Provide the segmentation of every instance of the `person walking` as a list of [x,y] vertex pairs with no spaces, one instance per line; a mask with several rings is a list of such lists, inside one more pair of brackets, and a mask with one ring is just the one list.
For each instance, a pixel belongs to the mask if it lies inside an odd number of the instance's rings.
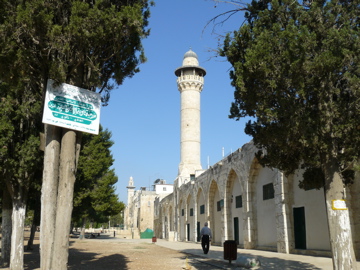
[[211,231],[211,230],[208,226],[208,222],[205,222],[203,227],[200,232],[201,242],[202,247],[204,254],[207,254],[209,250],[210,242],[212,236]]

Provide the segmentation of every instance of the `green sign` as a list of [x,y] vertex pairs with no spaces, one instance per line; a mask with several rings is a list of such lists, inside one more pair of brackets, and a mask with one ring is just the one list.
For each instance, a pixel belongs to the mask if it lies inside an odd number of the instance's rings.
[[48,102],[48,108],[52,111],[52,115],[56,118],[62,119],[75,122],[89,125],[94,120],[97,118],[96,112],[93,109],[93,105],[83,102],[67,98],[60,96],[56,96],[55,99]]

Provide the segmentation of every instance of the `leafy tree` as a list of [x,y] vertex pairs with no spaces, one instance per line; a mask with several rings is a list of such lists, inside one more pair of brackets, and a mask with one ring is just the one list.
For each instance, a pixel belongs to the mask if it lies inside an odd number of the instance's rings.
[[230,75],[235,91],[234,96],[235,100],[231,106],[230,117],[237,120],[248,115],[254,119],[247,123],[245,132],[253,137],[255,144],[260,150],[257,156],[262,165],[282,169],[288,176],[301,166],[306,170],[305,181],[317,179],[315,185],[324,188],[327,210],[334,269],[355,269],[356,260],[354,255],[348,211],[337,211],[332,209],[332,200],[344,199],[344,185],[352,180],[354,164],[359,160],[360,146],[360,59],[359,20],[360,16],[359,1],[335,0],[316,0],[303,2],[290,0],[254,1],[248,5],[245,15],[246,21],[239,30],[227,36],[219,53],[226,57],[233,67]]
[[111,133],[107,130],[103,131],[101,126],[99,135],[84,134],[83,139],[83,148],[80,156],[74,193],[74,201],[73,220],[81,220],[83,229],[87,221],[102,223],[108,220],[108,217],[117,214],[124,208],[124,204],[118,201],[114,186],[117,182],[118,178],[115,174],[113,169],[110,169],[114,161],[110,149],[113,144],[111,140]]
[[[141,41],[149,35],[148,24],[150,0],[94,0],[90,1],[70,0],[48,0],[12,1],[0,0],[0,81],[5,84],[11,92],[11,98],[6,101],[10,106],[15,101],[21,99],[27,105],[31,105],[28,110],[33,111],[40,108],[47,81],[49,77],[59,83],[65,82],[83,88],[101,92],[104,104],[108,101],[113,84],[121,85],[125,78],[131,77],[139,71],[138,66],[146,60]],[[81,134],[70,130],[45,125],[46,142],[42,191],[41,246],[41,269],[67,269],[68,235],[70,224],[77,157],[80,148]],[[27,172],[26,177],[31,175],[29,166],[34,166],[32,159],[36,157],[27,149],[38,145],[38,136],[32,135],[21,147],[5,150],[1,149],[1,155],[11,150],[20,150],[14,154],[28,154],[22,161],[27,167],[16,174]],[[21,132],[12,132],[12,126],[4,124],[5,140],[12,141],[12,136],[18,136]],[[20,183],[17,198],[14,202],[22,204],[26,195],[21,189],[24,181],[16,180]],[[18,270],[22,268],[22,252],[11,255]],[[42,119],[28,113],[24,119],[26,124]],[[12,246],[21,249],[23,244],[22,239],[12,240]],[[38,131],[26,125],[17,125],[29,133]],[[12,228],[21,228],[21,222]],[[21,113],[27,113],[24,108]]]
[[[124,212],[122,211],[120,212],[115,215],[111,216],[109,220],[108,219],[108,223],[110,220],[110,228],[111,226],[116,227],[120,227],[118,228],[123,229],[124,227]],[[125,205],[124,204],[124,208],[123,211],[125,209]]]
[[11,268],[16,269],[22,268],[23,246],[10,245],[8,240],[11,236],[11,242],[23,242],[23,231],[28,193],[29,188],[38,178],[42,171],[42,154],[39,149],[39,133],[41,129],[41,96],[33,94],[28,82],[22,80],[17,87],[1,83],[0,100],[0,124],[1,128],[0,139],[1,146],[0,155],[0,168],[1,176],[5,184],[4,197],[10,196],[12,203],[12,220],[6,209],[4,209],[3,232],[3,247],[2,260],[4,266],[8,266],[12,258]]
[[98,184],[95,186],[92,198],[92,206],[96,213],[96,219],[95,221],[99,222],[103,222],[109,218],[107,217],[119,214],[123,209],[124,211],[125,206],[123,202],[119,202],[118,197],[115,193],[115,189],[114,185],[117,183],[118,179],[115,174],[113,169],[109,169],[100,180],[99,178]]

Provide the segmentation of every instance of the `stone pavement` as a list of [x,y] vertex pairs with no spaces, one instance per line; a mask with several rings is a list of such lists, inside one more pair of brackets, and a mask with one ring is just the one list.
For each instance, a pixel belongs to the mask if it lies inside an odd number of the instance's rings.
[[[316,269],[332,270],[332,258],[322,257],[310,256],[272,252],[256,250],[248,250],[237,248],[237,254],[238,258],[241,256],[256,258],[260,261],[261,265],[258,269],[271,270],[318,270]],[[211,246],[208,254],[203,254],[200,243],[199,244],[190,242],[172,242],[161,239],[157,239],[156,245],[162,246],[171,249],[201,257],[224,262],[229,263],[223,259],[223,247],[217,246]],[[358,269],[360,269],[360,262],[357,262]],[[234,260],[231,264],[235,264]]]

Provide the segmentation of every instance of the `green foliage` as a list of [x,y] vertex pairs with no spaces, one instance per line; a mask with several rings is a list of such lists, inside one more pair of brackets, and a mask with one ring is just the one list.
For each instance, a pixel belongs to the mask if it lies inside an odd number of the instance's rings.
[[94,1],[64,0],[51,1],[47,0],[11,1],[0,0],[0,162],[1,179],[5,179],[11,186],[13,194],[24,200],[32,179],[40,180],[38,172],[42,170],[42,154],[39,150],[39,133],[42,129],[41,119],[43,96],[47,80],[51,78],[58,82],[70,83],[83,88],[102,92],[103,105],[107,104],[113,84],[121,84],[126,77],[131,77],[140,70],[138,65],[146,61],[141,41],[149,35],[148,20],[150,15],[149,8],[154,2],[146,0],[98,0]]
[[86,89],[97,88],[104,93],[102,101],[106,102],[112,87],[111,80],[120,85],[126,77],[130,77],[139,71],[138,65],[146,60],[141,42],[141,40],[149,35],[148,25],[149,7],[154,2],[145,0],[118,1],[112,0],[81,1],[77,0],[55,1],[42,0],[20,1],[10,1],[0,0],[0,79],[4,82],[11,84],[20,80],[25,75],[32,82],[34,91],[42,91],[41,85],[46,84],[46,79],[51,78],[58,82],[67,82]]
[[8,183],[11,183],[11,192],[13,196],[19,196],[26,195],[26,191],[32,182],[38,177],[41,172],[43,159],[43,154],[39,149],[40,144],[39,133],[41,129],[41,97],[33,94],[30,89],[27,82],[20,82],[18,86],[11,86],[5,83],[0,83],[0,124],[1,128],[0,139],[0,169],[2,176]]
[[83,139],[83,148],[80,155],[74,193],[74,201],[73,220],[78,221],[85,218],[93,222],[104,222],[108,220],[108,217],[120,213],[124,208],[124,204],[118,201],[114,185],[117,183],[118,179],[114,171],[111,167],[114,162],[110,149],[113,144],[111,140],[111,133],[107,130],[103,131],[101,126],[99,135],[84,134]]
[[[36,209],[40,212],[40,196],[43,162],[43,152],[39,151],[40,143],[40,133],[42,126],[41,121],[42,105],[41,96],[33,93],[24,77],[22,82],[20,82],[18,87],[12,86],[5,83],[0,83],[0,125],[1,129],[0,136],[0,173],[2,182],[2,188],[10,187],[10,193],[14,199],[22,200],[27,206],[28,212]],[[26,226],[30,222],[27,217]]]
[[84,88],[102,91],[104,104],[108,102],[109,92],[112,88],[111,81],[121,84],[126,77],[130,77],[139,71],[138,65],[146,60],[141,41],[149,35],[148,25],[149,11],[149,5],[153,5],[152,1],[143,0],[119,1],[102,0],[92,1],[45,1],[41,0],[21,1],[10,1],[0,0],[0,124],[1,128],[0,141],[0,170],[7,173],[7,178],[14,179],[28,175],[39,167],[40,155],[36,153],[39,145],[39,132],[41,128],[41,120],[43,93],[48,77],[56,81],[70,83]]
[[[319,189],[323,187],[324,187],[325,180],[325,176],[323,170],[319,167],[309,167],[304,170],[302,181],[300,179],[299,186],[299,187],[305,190],[314,189]],[[355,170],[346,169],[341,171],[341,176],[345,185],[348,185],[353,183],[355,178]]]
[[230,73],[232,84],[235,88],[234,98],[229,117],[238,120],[242,117],[249,116],[253,118],[246,126],[245,132],[254,137],[254,142],[261,150],[257,156],[263,165],[279,168],[287,174],[291,174],[302,164],[308,168],[323,168],[328,160],[335,159],[340,171],[350,168],[359,157],[360,149],[360,58],[359,22],[360,12],[358,1],[307,1],[302,5],[300,1],[284,0],[284,1],[275,0],[271,1],[252,1],[246,14],[246,23],[237,31],[226,37],[223,48],[219,50],[220,55],[225,56],[234,68]]
[[34,216],[34,210],[29,210],[26,212],[25,225],[26,226],[31,227]]
[[[0,0],[0,142],[0,179],[4,179],[13,199],[20,203],[26,203],[28,189],[35,179],[40,180],[39,173],[42,169],[43,154],[39,152],[39,133],[42,129],[41,117],[46,84],[49,77],[59,83],[67,83],[102,93],[103,105],[107,104],[113,84],[121,85],[125,78],[131,77],[139,71],[138,65],[146,61],[141,41],[149,35],[148,25],[149,7],[154,2],[146,0],[44,0],[12,1]],[[103,177],[99,170],[97,177]],[[22,243],[12,243],[17,246]]]
[[122,230],[124,227],[124,215],[123,217],[124,213],[122,211],[121,213],[111,216],[109,222],[110,220],[110,227],[120,227]]

